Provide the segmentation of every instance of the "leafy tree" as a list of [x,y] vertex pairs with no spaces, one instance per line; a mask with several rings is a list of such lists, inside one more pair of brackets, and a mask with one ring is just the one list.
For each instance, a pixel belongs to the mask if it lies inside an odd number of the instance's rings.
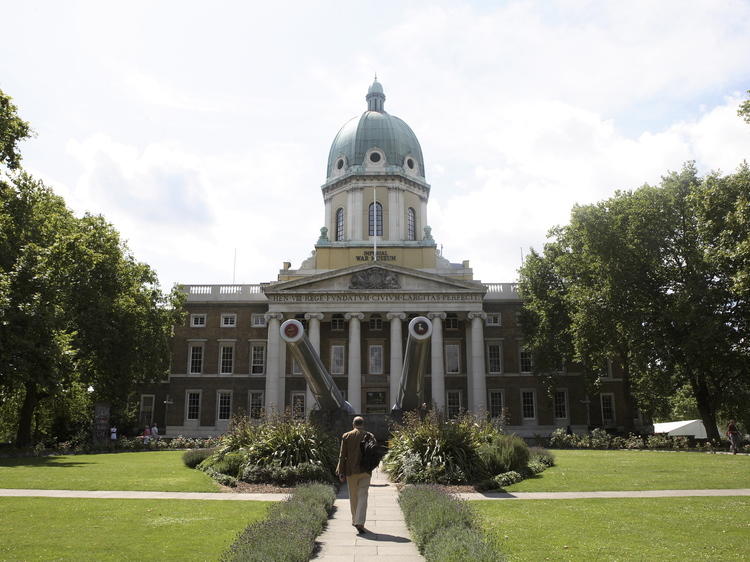
[[[13,171],[0,178],[0,395],[19,405],[17,417],[2,412],[3,419],[13,418],[16,424],[15,439],[19,447],[31,443],[35,414],[46,411],[49,425],[64,426],[77,417],[60,404],[81,406],[94,400],[105,400],[124,408],[128,396],[139,383],[155,380],[167,373],[171,332],[181,313],[182,298],[176,290],[166,295],[160,290],[155,271],[135,259],[120,239],[117,231],[100,216],[86,215],[78,219],[49,188],[22,171]],[[7,162],[16,167],[19,160],[14,143],[29,131],[20,126],[12,105],[0,107],[2,123],[15,123],[15,133],[2,141],[0,154],[11,154]],[[89,396],[82,394],[80,389],[92,389]]]
[[[741,103],[739,107],[737,112],[739,116],[743,118],[745,122],[750,123],[750,98]],[[748,94],[750,95],[750,90],[748,90]]]
[[[747,338],[747,293],[743,293],[748,252],[741,252],[750,231],[743,215],[750,186],[750,177],[745,165],[733,176],[722,177],[715,173],[702,181],[691,163],[680,172],[667,175],[658,187],[645,186],[632,192],[620,192],[603,203],[573,208],[570,224],[553,230],[542,255],[534,253],[521,269],[521,293],[524,299],[523,323],[532,350],[543,359],[537,363],[540,372],[561,360],[580,362],[593,384],[609,358],[619,364],[640,405],[653,412],[664,411],[676,390],[688,386],[711,439],[718,439],[716,428],[717,413],[750,396],[750,382],[745,374],[750,354]],[[727,219],[729,208],[736,214]]]
[[17,114],[17,108],[12,102],[10,97],[0,90],[0,162],[12,169],[17,169],[20,165],[21,156],[16,145],[21,141],[30,137],[32,133],[28,123],[19,118]]

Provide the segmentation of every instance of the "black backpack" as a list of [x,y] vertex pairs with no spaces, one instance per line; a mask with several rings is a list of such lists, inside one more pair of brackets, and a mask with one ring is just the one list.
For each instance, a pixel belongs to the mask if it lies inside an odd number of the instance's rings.
[[366,472],[371,473],[379,464],[386,452],[386,448],[378,443],[372,434],[368,432],[365,435],[360,444],[361,455],[360,468]]

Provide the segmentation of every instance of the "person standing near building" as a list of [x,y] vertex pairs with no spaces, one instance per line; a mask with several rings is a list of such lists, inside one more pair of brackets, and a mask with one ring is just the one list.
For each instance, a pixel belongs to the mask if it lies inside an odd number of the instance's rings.
[[371,473],[364,471],[361,466],[361,442],[368,433],[364,428],[365,419],[360,416],[356,416],[353,421],[353,430],[343,434],[336,472],[341,482],[347,481],[352,519],[352,524],[360,534],[367,532],[364,526],[366,514]]
[[735,420],[730,420],[728,425],[726,434],[729,439],[730,443],[730,450],[733,454],[737,454],[739,450],[740,443],[741,439],[740,433],[737,428]]

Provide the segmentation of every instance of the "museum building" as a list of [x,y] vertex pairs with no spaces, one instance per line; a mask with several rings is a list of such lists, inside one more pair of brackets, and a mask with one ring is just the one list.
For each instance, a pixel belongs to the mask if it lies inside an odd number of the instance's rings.
[[638,423],[622,379],[611,372],[602,374],[596,395],[588,392],[583,378],[572,369],[559,372],[555,389],[550,393],[533,372],[533,357],[525,348],[519,317],[521,302],[514,283],[485,283],[475,280],[468,261],[452,264],[439,252],[427,219],[429,192],[422,149],[412,129],[402,120],[384,111],[385,93],[376,79],[366,94],[367,110],[341,126],[331,145],[322,192],[325,224],[310,256],[295,270],[285,261],[276,281],[247,285],[184,285],[187,313],[184,323],[175,329],[169,378],[148,388],[140,397],[140,422],[166,426],[166,435],[209,436],[224,433],[232,416],[243,415],[258,419],[266,412],[288,411],[305,417],[316,404],[300,368],[280,337],[279,326],[285,319],[300,319],[315,349],[354,411],[365,414],[386,414],[397,397],[408,321],[417,315],[430,318],[433,325],[426,379],[426,400],[451,417],[465,410],[502,419],[508,431],[524,436],[550,433],[557,426],[581,433],[595,426],[629,431]]

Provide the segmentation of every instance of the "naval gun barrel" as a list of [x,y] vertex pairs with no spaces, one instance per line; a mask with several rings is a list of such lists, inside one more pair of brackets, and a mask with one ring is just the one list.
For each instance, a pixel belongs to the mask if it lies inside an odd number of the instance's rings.
[[414,410],[420,407],[424,402],[424,380],[429,346],[428,344],[432,334],[433,328],[431,321],[427,317],[419,316],[412,319],[408,325],[408,335],[400,381],[399,391],[397,400],[392,409],[393,413],[409,410]]
[[330,411],[339,410],[351,414],[355,413],[352,407],[344,398],[307,336],[302,323],[295,319],[288,319],[280,325],[280,334],[300,366],[308,384],[321,409]]

